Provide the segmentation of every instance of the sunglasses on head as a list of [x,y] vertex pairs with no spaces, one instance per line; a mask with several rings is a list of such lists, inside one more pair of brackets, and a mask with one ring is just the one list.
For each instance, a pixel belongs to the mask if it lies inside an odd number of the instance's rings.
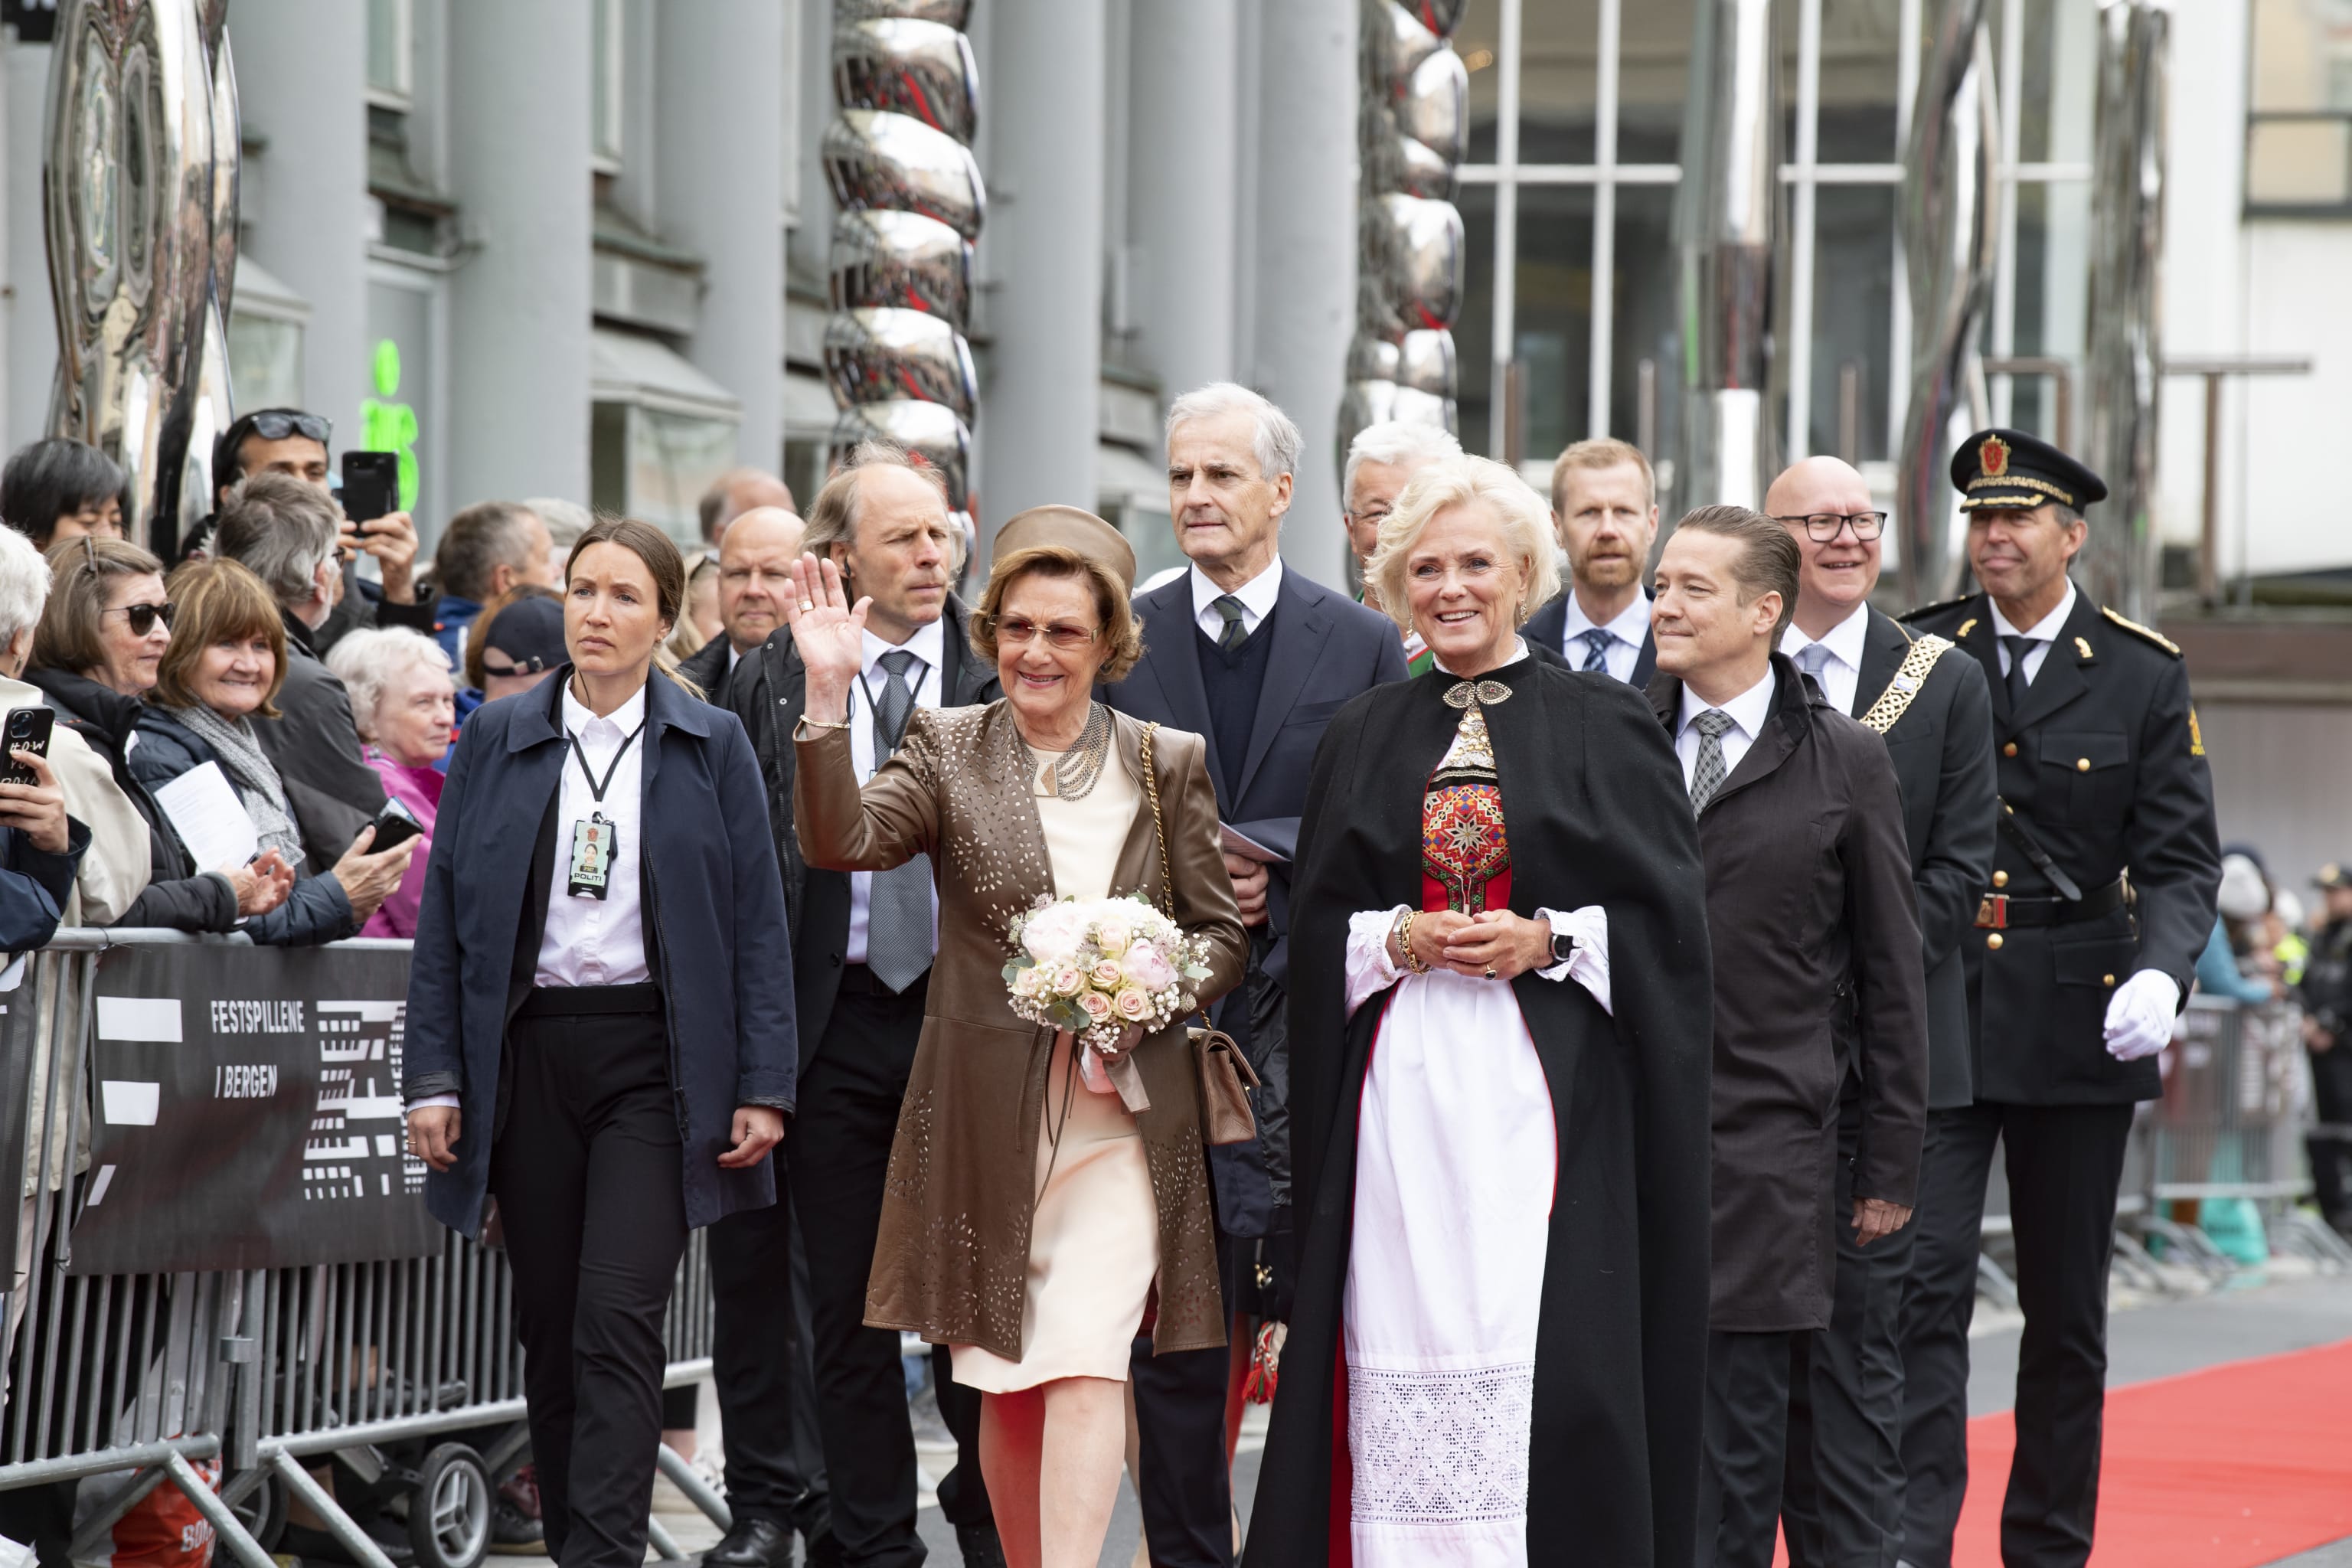
[[133,635],[143,637],[152,631],[159,620],[167,628],[171,626],[175,607],[169,602],[157,603],[140,603],[114,607],[104,612],[109,615],[118,613],[123,614]]
[[550,668],[546,660],[535,656],[527,659],[503,667],[493,665],[486,658],[483,666],[485,675],[488,677],[518,677],[540,674]]
[[286,411],[266,411],[247,416],[244,422],[247,435],[256,435],[266,440],[280,440],[298,435],[326,446],[331,445],[331,424],[327,418],[313,414]]

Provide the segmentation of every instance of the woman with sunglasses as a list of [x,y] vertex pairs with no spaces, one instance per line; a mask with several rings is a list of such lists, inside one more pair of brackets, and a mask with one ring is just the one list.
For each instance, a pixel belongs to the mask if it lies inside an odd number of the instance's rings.
[[116,782],[145,821],[152,873],[147,888],[112,923],[215,932],[243,927],[255,942],[292,946],[330,940],[340,931],[317,895],[306,895],[299,907],[288,908],[296,876],[283,856],[268,850],[250,864],[200,870],[153,795],[126,765],[130,742],[171,641],[172,611],[159,560],[146,550],[121,540],[74,538],[55,542],[47,554],[54,583],[34,638],[32,661],[23,679],[39,689],[63,723],[110,765]]

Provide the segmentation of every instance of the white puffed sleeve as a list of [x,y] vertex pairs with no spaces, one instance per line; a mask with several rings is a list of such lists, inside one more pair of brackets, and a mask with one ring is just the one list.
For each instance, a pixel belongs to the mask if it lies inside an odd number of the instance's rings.
[[1551,981],[1572,980],[1585,987],[1604,1011],[1613,1014],[1611,991],[1607,927],[1604,909],[1596,904],[1563,913],[1547,909],[1538,909],[1537,917],[1548,921],[1556,935],[1571,938],[1574,945],[1568,961],[1538,971],[1540,977]]
[[1351,916],[1345,954],[1346,1013],[1349,1017],[1367,999],[1396,982],[1403,972],[1389,961],[1388,938],[1396,920],[1405,912],[1407,906],[1400,905],[1390,910],[1360,911]]

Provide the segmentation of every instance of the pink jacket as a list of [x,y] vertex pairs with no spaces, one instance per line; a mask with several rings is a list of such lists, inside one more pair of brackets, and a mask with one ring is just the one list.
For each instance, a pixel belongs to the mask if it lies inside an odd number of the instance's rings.
[[430,766],[415,767],[400,763],[370,746],[365,752],[367,762],[380,773],[387,794],[411,809],[425,826],[401,884],[364,925],[360,934],[368,937],[412,938],[415,934],[437,809],[446,778]]

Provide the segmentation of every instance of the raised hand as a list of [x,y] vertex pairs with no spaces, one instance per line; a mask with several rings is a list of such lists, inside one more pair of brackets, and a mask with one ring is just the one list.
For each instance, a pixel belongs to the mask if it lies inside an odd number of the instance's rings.
[[784,603],[784,616],[806,670],[806,714],[813,721],[836,723],[845,719],[849,687],[863,664],[863,637],[870,600],[863,597],[851,605],[835,563],[805,553],[791,565],[792,585]]

